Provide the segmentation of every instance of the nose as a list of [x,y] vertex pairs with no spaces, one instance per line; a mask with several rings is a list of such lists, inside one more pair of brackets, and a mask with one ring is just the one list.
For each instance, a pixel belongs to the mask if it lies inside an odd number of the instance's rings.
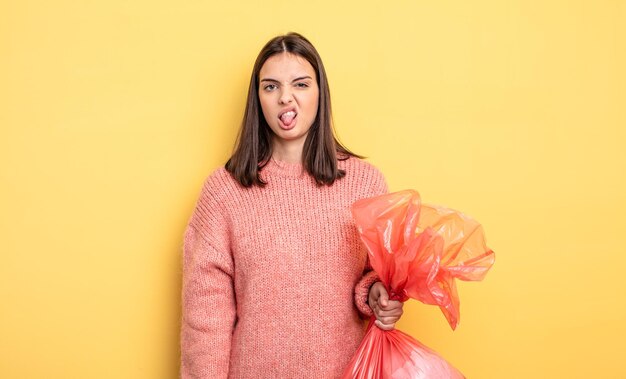
[[288,104],[292,102],[293,100],[293,95],[290,89],[286,88],[282,90],[281,95],[279,99],[279,103],[282,104]]

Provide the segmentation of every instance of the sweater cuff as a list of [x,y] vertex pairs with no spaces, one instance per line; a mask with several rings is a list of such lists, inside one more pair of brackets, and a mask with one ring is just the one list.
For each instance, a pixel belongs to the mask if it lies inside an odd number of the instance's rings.
[[375,282],[380,281],[378,274],[373,270],[366,273],[360,280],[355,287],[355,302],[356,306],[360,313],[360,317],[364,319],[368,319],[373,316],[373,312],[368,303],[369,289]]

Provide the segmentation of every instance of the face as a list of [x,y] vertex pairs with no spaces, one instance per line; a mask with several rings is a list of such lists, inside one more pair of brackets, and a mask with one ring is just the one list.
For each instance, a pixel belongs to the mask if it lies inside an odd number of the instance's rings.
[[303,146],[307,134],[317,115],[319,98],[319,91],[314,68],[305,58],[288,53],[282,53],[269,57],[261,68],[259,75],[259,86],[258,90],[260,103],[264,117],[274,134],[273,139],[274,146],[278,145],[286,147],[286,145]]

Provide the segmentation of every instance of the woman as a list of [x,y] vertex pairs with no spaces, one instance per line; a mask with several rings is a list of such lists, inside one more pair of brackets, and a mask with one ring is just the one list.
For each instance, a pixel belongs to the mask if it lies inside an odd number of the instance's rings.
[[295,32],[270,40],[261,51],[253,68],[245,113],[236,148],[228,162],[207,178],[184,235],[183,284],[183,314],[181,336],[181,377],[189,378],[338,378],[362,339],[366,321],[374,312],[379,328],[391,329],[402,313],[402,303],[388,300],[387,293],[367,263],[367,254],[360,242],[350,214],[350,205],[356,200],[388,192],[385,179],[377,169],[339,144],[332,132],[330,95],[325,71],[318,53],[308,40]]

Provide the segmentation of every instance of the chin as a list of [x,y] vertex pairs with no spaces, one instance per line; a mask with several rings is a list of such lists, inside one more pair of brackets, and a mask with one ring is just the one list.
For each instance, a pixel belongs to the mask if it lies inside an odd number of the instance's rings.
[[281,130],[281,132],[279,133],[274,133],[276,137],[282,140],[287,141],[296,141],[301,139],[306,138],[307,133],[304,133],[290,130],[288,131]]

